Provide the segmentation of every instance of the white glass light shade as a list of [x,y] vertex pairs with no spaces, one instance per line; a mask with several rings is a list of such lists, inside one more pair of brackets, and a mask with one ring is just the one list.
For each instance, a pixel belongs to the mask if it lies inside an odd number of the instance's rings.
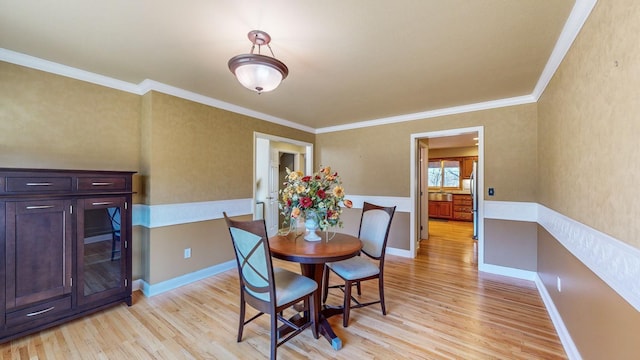
[[236,76],[239,82],[245,87],[258,93],[271,91],[278,87],[281,82],[288,74],[288,68],[280,61],[274,58],[257,54],[245,54],[236,56],[229,61],[229,68]]
[[278,71],[270,66],[259,64],[245,64],[236,69],[235,74],[239,82],[245,87],[251,90],[259,92],[266,92],[271,91],[278,87],[282,80],[282,74]]

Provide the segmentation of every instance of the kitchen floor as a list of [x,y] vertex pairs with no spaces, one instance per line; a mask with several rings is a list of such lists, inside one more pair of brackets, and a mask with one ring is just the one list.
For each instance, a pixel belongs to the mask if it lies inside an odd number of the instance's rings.
[[429,239],[423,239],[420,243],[420,250],[417,257],[424,256],[432,256],[432,254],[440,254],[445,247],[449,247],[455,243],[455,255],[452,253],[458,260],[468,264],[473,264],[477,265],[477,241],[472,238],[473,234],[473,222],[468,222],[447,220],[435,219],[429,219]]
[[472,240],[473,232],[473,223],[465,221],[457,221],[442,219],[429,219],[429,236],[448,237],[463,239],[467,238]]

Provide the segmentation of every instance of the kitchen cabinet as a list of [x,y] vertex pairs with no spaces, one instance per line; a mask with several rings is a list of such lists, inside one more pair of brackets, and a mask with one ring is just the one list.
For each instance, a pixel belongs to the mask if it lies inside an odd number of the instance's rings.
[[465,157],[461,158],[462,160],[461,171],[463,180],[464,179],[470,179],[473,169],[473,162],[477,161],[478,157],[476,156],[472,156],[474,157]]
[[462,221],[473,221],[472,203],[472,199],[471,195],[461,194],[453,194],[453,220]]
[[123,302],[131,306],[131,222],[132,172],[19,169],[0,168],[0,258],[5,259],[0,264],[0,342],[4,342],[90,313]]
[[437,218],[452,219],[452,209],[453,209],[451,201],[429,201],[429,217],[433,218]]

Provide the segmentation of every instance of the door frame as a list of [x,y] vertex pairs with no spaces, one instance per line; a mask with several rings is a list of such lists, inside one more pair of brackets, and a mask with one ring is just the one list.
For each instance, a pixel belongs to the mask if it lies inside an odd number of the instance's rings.
[[410,201],[412,208],[412,214],[410,218],[410,254],[414,259],[417,255],[418,245],[420,230],[419,208],[420,204],[420,200],[418,196],[420,189],[419,173],[420,169],[419,154],[420,149],[418,143],[420,139],[459,135],[472,132],[478,132],[478,153],[477,174],[478,202],[478,269],[484,265],[484,159],[484,126],[474,126],[476,127],[459,128],[411,134],[410,151]]
[[[254,132],[253,149],[253,166],[252,170],[253,176],[252,197],[253,201],[252,205],[253,213],[253,218],[257,219],[257,201],[256,197],[257,189],[257,176],[256,172],[257,166],[266,166],[268,171],[271,161],[279,162],[276,151],[276,158],[274,159],[271,142],[276,142],[287,143],[298,146],[305,147],[305,173],[309,174],[313,172],[313,159],[314,145],[311,143],[292,139],[274,135],[257,132]],[[257,143],[258,139],[261,139],[269,141],[269,161],[264,164],[258,164],[257,151],[258,147]],[[264,207],[266,218],[267,205],[265,203]]]

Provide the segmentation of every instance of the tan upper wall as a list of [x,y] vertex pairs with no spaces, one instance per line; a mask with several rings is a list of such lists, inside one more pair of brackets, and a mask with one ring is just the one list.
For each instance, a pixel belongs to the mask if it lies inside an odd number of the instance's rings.
[[598,1],[590,17],[539,102],[539,202],[578,221],[640,248],[640,223],[637,218],[640,213],[640,202],[637,198],[638,180],[640,176],[640,149],[639,145],[640,127],[640,60],[640,48],[636,34],[640,33],[640,3],[634,0]]
[[485,187],[495,187],[496,195],[489,200],[520,201],[536,201],[536,179],[537,111],[536,104],[522,105],[401,123],[320,134],[316,135],[317,157],[316,163],[328,165],[341,173],[347,194],[406,197],[410,195],[410,148],[411,134],[450,129],[484,126],[484,154],[485,166],[484,171]]
[[[257,131],[313,143],[315,135],[156,92],[140,96],[3,62],[0,67],[3,80],[0,95],[2,125],[7,131],[0,132],[0,164],[4,166],[130,170],[139,171],[143,177],[143,202],[149,204],[178,203],[252,197],[253,132]],[[316,166],[323,163],[341,172],[349,193],[400,196],[409,196],[409,162],[410,134],[437,130],[485,125],[485,184],[496,188],[495,200],[534,200],[535,196],[535,161],[536,107],[532,104],[397,124],[318,135]],[[376,169],[385,169],[383,177]]]
[[184,203],[217,200],[251,198],[253,194],[253,151],[254,131],[277,136],[313,143],[314,135],[309,133],[208,106],[157,92],[145,95],[151,98],[150,118],[143,121],[148,122],[150,140],[144,140],[149,149],[143,149],[144,159],[149,162],[142,165],[148,170],[144,175],[151,180],[145,183],[150,187],[146,191],[149,195],[146,200],[151,204]]
[[139,124],[141,101],[140,96],[0,61],[0,167],[102,170],[139,170],[140,129]]

